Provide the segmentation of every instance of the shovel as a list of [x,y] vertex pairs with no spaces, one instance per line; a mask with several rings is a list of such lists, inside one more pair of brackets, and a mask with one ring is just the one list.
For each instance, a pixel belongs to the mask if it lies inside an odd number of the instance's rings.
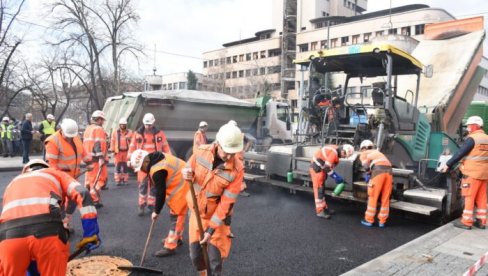
[[163,271],[151,268],[145,267],[143,267],[143,263],[145,258],[147,249],[152,233],[155,222],[155,220],[152,220],[150,228],[145,245],[143,251],[141,259],[139,266],[118,266],[118,269],[132,271],[137,272],[158,273],[162,275]]
[[68,262],[72,260],[84,252],[88,250],[88,248],[86,247],[82,247],[78,249],[69,256],[68,261]]

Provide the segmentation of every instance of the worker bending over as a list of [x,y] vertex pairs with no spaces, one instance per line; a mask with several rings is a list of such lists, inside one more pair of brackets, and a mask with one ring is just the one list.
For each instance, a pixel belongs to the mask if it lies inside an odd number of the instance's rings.
[[24,167],[22,174],[13,179],[5,190],[3,197],[3,207],[0,219],[0,275],[5,276],[12,276],[25,275],[31,262],[38,262],[34,266],[41,275],[58,276],[65,276],[69,252],[68,233],[64,227],[61,218],[61,208],[66,197],[76,202],[80,212],[83,229],[83,239],[77,244],[77,248],[85,247],[89,250],[96,249],[101,243],[99,236],[99,229],[97,221],[97,213],[87,189],[66,173],[49,167],[47,163],[39,159],[28,162]]
[[[196,214],[192,209],[189,225],[190,257],[200,275],[206,275],[206,269],[201,244],[208,243],[208,251],[210,267],[213,275],[221,275],[223,262],[229,255],[231,244],[231,230],[230,226],[232,211],[240,191],[244,173],[242,161],[235,155],[243,150],[243,141],[242,134],[239,128],[231,124],[225,124],[219,130],[216,136],[216,143],[200,146],[190,158],[182,174],[185,180],[191,181],[195,190],[200,214]],[[201,218],[204,230],[203,239],[200,240],[200,232],[197,226],[197,215]],[[188,206],[193,208],[193,201],[187,196]]]
[[384,228],[389,215],[390,198],[392,191],[392,184],[393,180],[392,171],[392,166],[390,162],[383,153],[374,148],[373,142],[369,140],[364,140],[360,146],[360,160],[363,167],[367,172],[366,182],[368,182],[368,191],[367,189],[368,198],[367,209],[364,218],[361,222],[365,226],[370,227],[374,225],[377,208],[378,198],[381,202],[381,206],[378,215],[378,226]]
[[347,158],[354,153],[354,149],[352,145],[346,144],[341,146],[331,145],[326,145],[315,152],[315,153],[311,161],[309,172],[312,179],[316,212],[317,216],[322,218],[329,219],[334,212],[328,208],[325,199],[325,193],[324,184],[329,176],[335,181],[338,186],[344,186],[344,178],[334,171],[334,169],[338,164],[340,158]]

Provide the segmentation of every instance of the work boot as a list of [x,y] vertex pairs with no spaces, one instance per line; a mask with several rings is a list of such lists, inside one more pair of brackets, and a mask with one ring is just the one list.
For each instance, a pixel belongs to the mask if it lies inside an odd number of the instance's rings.
[[140,207],[139,205],[138,212],[138,216],[143,216],[144,214],[144,207],[142,204]]
[[244,190],[242,191],[241,191],[239,195],[245,197],[250,197],[250,193],[249,193]]
[[164,248],[154,253],[154,256],[159,257],[165,257],[170,256],[176,254],[176,249],[170,249],[163,247]]
[[453,223],[454,227],[460,228],[462,229],[471,230],[472,227],[467,225],[466,225],[459,220],[458,220]]
[[481,229],[486,229],[486,225],[482,225],[481,222],[482,221],[477,219],[474,223],[473,225],[478,228]]
[[108,190],[109,189],[107,185],[105,185],[100,189],[103,190]]
[[122,182],[115,182],[115,186],[121,186],[122,184]]
[[384,223],[378,223],[378,227],[381,228],[385,228],[386,226],[386,224]]
[[320,213],[315,214],[318,216],[318,217],[326,219],[330,219],[331,218],[331,214],[330,216],[329,212],[326,212],[327,209],[322,210]]
[[373,224],[365,220],[361,220],[361,224],[367,227],[372,227],[373,225]]

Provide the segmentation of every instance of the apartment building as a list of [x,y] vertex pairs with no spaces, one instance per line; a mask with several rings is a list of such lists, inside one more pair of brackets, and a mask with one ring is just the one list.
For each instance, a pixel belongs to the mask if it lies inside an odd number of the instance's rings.
[[[146,91],[163,90],[167,90],[188,89],[188,72],[178,72],[180,73],[175,73],[163,75],[158,75],[154,74],[145,76],[145,81],[144,90]],[[203,83],[204,75],[200,73],[194,73],[197,79],[196,90],[208,90],[207,84],[213,84],[213,81],[207,81],[205,85]]]
[[[450,13],[442,9],[434,8],[421,4],[409,5],[368,13],[363,13],[366,9],[367,1],[335,1],[331,0],[297,1],[288,1],[275,1],[273,20],[274,28],[258,32],[253,37],[223,44],[223,48],[203,53],[203,73],[208,79],[212,79],[217,86],[208,85],[209,89],[245,99],[252,99],[267,90],[276,99],[288,99],[295,107],[301,77],[301,73],[292,63],[290,67],[290,56],[294,59],[306,56],[309,52],[327,48],[332,48],[361,43],[367,43],[375,39],[386,38],[390,35],[403,35],[419,40],[424,39],[424,29],[426,24],[441,22],[456,19]],[[290,15],[290,8],[285,4],[296,4],[296,10],[292,9],[291,14],[296,12],[296,16]],[[366,87],[349,87],[354,92],[358,92]],[[290,29],[282,28],[292,25],[291,31],[296,30],[290,40]],[[288,83],[282,79],[291,80]]]

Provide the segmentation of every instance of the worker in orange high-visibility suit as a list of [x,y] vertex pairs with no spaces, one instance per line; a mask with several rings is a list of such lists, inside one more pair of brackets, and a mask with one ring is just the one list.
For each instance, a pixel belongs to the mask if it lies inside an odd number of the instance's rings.
[[[155,118],[152,113],[146,113],[143,118],[143,122],[144,126],[140,127],[137,131],[135,131],[130,144],[128,154],[129,158],[134,150],[141,149],[146,151],[149,153],[160,151],[166,154],[171,154],[170,148],[165,135],[163,131],[158,129],[154,126]],[[138,207],[138,216],[144,216],[144,208],[147,206],[150,211],[153,211],[155,203],[155,187],[150,185],[148,181],[147,174],[141,171],[137,172],[137,179],[139,192]]]
[[127,119],[122,117],[119,121],[119,128],[112,133],[109,151],[115,153],[114,158],[115,167],[114,176],[115,184],[118,186],[128,182],[128,165],[127,167],[128,160],[128,152],[130,143],[133,133],[130,129],[127,129]]
[[198,129],[195,133],[194,135],[193,146],[193,151],[201,145],[203,145],[208,144],[208,140],[206,136],[206,133],[208,129],[208,125],[207,122],[203,121],[202,120],[199,124],[199,128]]
[[176,248],[182,245],[183,233],[186,215],[188,208],[186,200],[186,195],[189,190],[189,186],[185,184],[182,175],[182,170],[185,166],[185,162],[177,157],[157,151],[149,154],[142,150],[136,150],[131,156],[131,161],[136,171],[141,170],[149,174],[150,183],[156,187],[156,204],[152,216],[153,221],[157,219],[166,201],[170,211],[170,216],[171,226],[168,235],[163,241],[163,249],[156,252],[155,256],[160,257],[164,257],[172,255],[176,253]]
[[312,181],[313,186],[316,215],[321,218],[330,219],[334,211],[329,209],[325,200],[325,191],[324,184],[329,175],[335,181],[337,185],[344,185],[344,179],[333,169],[339,164],[339,158],[347,158],[353,154],[354,150],[353,145],[346,144],[339,147],[335,145],[326,145],[315,152],[311,162],[309,171]]
[[[75,179],[80,176],[81,161],[87,163],[87,169],[93,169],[89,157],[84,150],[82,142],[78,135],[78,125],[73,119],[64,119],[61,123],[61,129],[48,137],[45,141],[46,160],[49,164],[51,168],[63,171],[65,172]],[[70,222],[73,214],[76,208],[76,202],[68,200],[63,221],[65,228],[69,229],[72,233],[74,230],[70,226]]]
[[25,275],[29,267],[31,273],[36,270],[42,275],[65,276],[69,252],[68,233],[63,227],[61,216],[61,207],[65,198],[69,198],[77,203],[80,213],[84,232],[82,240],[77,244],[77,248],[86,247],[89,251],[97,248],[101,243],[99,236],[99,229],[97,221],[97,213],[87,190],[73,178],[64,172],[51,168],[44,160],[37,159],[31,161],[25,165],[22,174],[13,179],[5,190],[3,197],[3,208],[0,217],[0,271],[2,276],[12,276]]
[[367,209],[365,213],[364,220],[360,220],[362,224],[369,227],[373,226],[375,220],[375,216],[377,212],[377,208],[378,198],[381,202],[381,206],[378,215],[378,226],[384,228],[389,215],[390,198],[392,191],[393,176],[392,175],[392,166],[390,162],[383,153],[374,148],[373,142],[369,140],[364,140],[360,146],[360,160],[363,166],[368,172],[366,179],[368,183],[368,198]]
[[461,194],[464,198],[465,204],[461,220],[453,222],[455,227],[466,229],[471,229],[473,225],[481,229],[485,229],[487,222],[487,194],[488,172],[488,136],[483,130],[483,121],[481,117],[477,116],[470,116],[467,121],[468,136],[463,145],[453,157],[441,168],[441,172],[446,172],[461,160],[461,165],[460,169],[463,174],[463,178],[461,182]]
[[[196,150],[187,163],[186,167],[183,171],[183,178],[193,183],[200,213],[191,212],[189,226],[190,255],[193,263],[200,275],[206,275],[206,266],[203,257],[201,243],[208,243],[208,251],[210,267],[213,275],[221,275],[223,262],[229,255],[231,244],[231,230],[230,226],[232,211],[240,191],[244,173],[242,161],[235,155],[243,150],[242,134],[239,128],[231,124],[225,124],[219,130],[216,136],[216,143],[201,146]],[[201,218],[204,231],[202,240],[200,240],[200,232],[197,225],[197,214]],[[188,206],[193,209],[192,199],[187,196]]]
[[107,138],[106,133],[102,127],[105,120],[105,116],[103,111],[97,110],[93,112],[91,118],[92,124],[87,127],[84,133],[83,140],[83,146],[86,152],[91,156],[91,160],[93,164],[93,170],[86,173],[85,181],[85,185],[90,188],[90,192],[96,208],[100,208],[104,206],[101,204],[100,191],[106,184],[108,177],[107,167],[108,159],[107,153],[108,149],[107,144]]

